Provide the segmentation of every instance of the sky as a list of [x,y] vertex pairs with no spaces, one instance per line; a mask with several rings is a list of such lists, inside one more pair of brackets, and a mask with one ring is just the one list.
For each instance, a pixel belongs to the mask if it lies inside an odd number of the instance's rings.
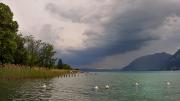
[[127,65],[133,60],[138,57],[145,55],[162,52],[167,52],[173,54],[176,50],[180,48],[180,0],[0,0],[2,2],[9,5],[14,14],[14,20],[18,21],[19,26],[19,30],[24,36],[29,35],[33,35],[36,39],[40,39],[46,42],[53,44],[57,53],[56,52],[56,57],[63,59],[64,63],[67,63],[75,67],[88,68],[105,68],[109,69],[114,68],[121,68]]

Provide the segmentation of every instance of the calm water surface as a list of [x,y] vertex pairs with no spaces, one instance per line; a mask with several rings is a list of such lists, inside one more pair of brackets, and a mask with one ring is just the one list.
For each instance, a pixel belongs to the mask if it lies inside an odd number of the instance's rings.
[[[180,71],[176,72],[100,72],[96,73],[96,75],[86,75],[82,74],[76,77],[58,78],[49,79],[43,80],[44,79],[32,80],[7,81],[1,80],[0,83],[0,101],[180,101]],[[110,85],[110,89],[105,89],[104,85]],[[95,90],[93,86],[99,86],[99,90]],[[168,80],[172,84],[168,86],[166,83]],[[43,84],[46,84],[48,86],[46,88],[42,87]],[[138,86],[134,85],[138,81],[140,85]]]

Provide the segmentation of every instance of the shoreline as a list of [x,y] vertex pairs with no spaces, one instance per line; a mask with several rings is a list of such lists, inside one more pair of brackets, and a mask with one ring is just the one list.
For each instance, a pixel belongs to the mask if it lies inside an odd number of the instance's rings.
[[56,77],[62,77],[66,75],[76,75],[74,74],[81,72],[78,70],[68,70],[54,69],[56,68],[50,69],[43,68],[38,67],[34,67],[30,68],[27,66],[19,66],[13,65],[11,66],[12,65],[8,66],[2,67],[0,69],[0,80],[11,80],[32,79],[44,79]]

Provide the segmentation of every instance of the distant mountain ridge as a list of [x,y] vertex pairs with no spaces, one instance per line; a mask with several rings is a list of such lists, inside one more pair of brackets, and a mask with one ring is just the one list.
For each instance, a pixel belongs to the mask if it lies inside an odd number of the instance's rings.
[[152,71],[167,70],[180,70],[180,49],[176,51],[174,55],[170,55],[170,54],[164,52],[160,53],[153,54],[140,57],[136,59],[127,66],[122,69],[122,70],[127,71]]
[[166,66],[166,68],[163,69],[166,70],[180,70],[180,49],[173,55],[172,55],[166,64],[165,68]]
[[167,53],[163,52],[162,53],[158,53],[145,56],[140,57],[136,59],[127,66],[124,68],[123,69],[123,70],[128,71],[155,71],[162,70],[162,69],[167,66],[165,66],[168,61],[171,57],[171,55]]

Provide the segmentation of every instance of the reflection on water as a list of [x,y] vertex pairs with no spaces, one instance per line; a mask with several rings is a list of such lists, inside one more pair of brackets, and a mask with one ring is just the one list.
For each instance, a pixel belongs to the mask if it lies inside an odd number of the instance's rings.
[[[113,72],[109,73],[108,72],[104,73],[97,73],[97,75],[80,75],[76,77],[55,78],[51,79],[24,80],[14,81],[6,81],[0,80],[0,101],[29,101],[179,101],[180,97],[180,72],[130,72],[132,73],[124,72]],[[110,85],[110,89],[105,89],[104,85]],[[99,86],[99,90],[94,90],[94,86]],[[135,82],[139,82],[139,86],[136,86]],[[167,85],[167,81],[171,83],[170,85]],[[47,87],[43,87],[44,84]]]

